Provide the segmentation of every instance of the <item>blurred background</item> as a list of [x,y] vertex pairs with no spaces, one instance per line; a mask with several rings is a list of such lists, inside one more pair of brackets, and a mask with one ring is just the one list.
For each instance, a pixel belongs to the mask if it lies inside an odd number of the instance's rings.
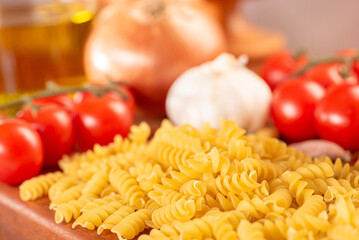
[[249,21],[258,26],[276,29],[282,32],[287,37],[287,47],[292,50],[303,49],[307,49],[313,56],[326,56],[339,49],[347,48],[348,46],[357,47],[359,42],[359,33],[358,29],[359,17],[358,11],[359,7],[359,1],[355,0],[346,0],[342,1],[332,0],[271,0],[248,0],[242,4],[242,9]]

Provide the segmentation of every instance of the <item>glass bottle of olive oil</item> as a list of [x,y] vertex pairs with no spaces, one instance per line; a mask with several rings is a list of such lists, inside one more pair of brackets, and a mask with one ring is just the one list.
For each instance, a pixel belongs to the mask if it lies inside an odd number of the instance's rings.
[[86,37],[92,20],[96,10],[96,0],[0,0],[0,92],[5,93],[19,93],[39,90],[44,88],[47,81],[53,81],[61,85],[77,85],[85,81],[83,65],[83,50]]

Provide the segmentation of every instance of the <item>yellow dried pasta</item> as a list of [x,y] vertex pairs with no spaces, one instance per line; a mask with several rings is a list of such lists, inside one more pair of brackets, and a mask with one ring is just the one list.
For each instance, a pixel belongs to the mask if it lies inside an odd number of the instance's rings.
[[49,195],[51,209],[55,210],[55,223],[72,222],[73,227],[80,226],[95,230],[100,234],[105,230],[109,230],[116,234],[119,239],[131,239],[136,237],[146,228],[152,228],[148,234],[143,234],[137,238],[141,240],[152,239],[206,239],[284,239],[359,239],[359,164],[351,166],[339,159],[332,162],[327,156],[313,159],[308,155],[287,146],[284,142],[261,133],[248,135],[233,121],[221,121],[220,128],[216,130],[206,123],[200,130],[188,125],[175,127],[166,119],[150,140],[149,125],[145,123],[132,127],[128,138],[116,136],[113,142],[106,146],[95,145],[92,150],[63,157],[59,164],[63,172],[41,176],[24,183],[20,190],[21,196],[31,183],[32,189],[25,199],[30,200],[42,196]]
[[54,173],[50,173],[43,175],[38,176],[31,179],[23,182],[19,187],[20,198],[24,201],[35,200],[44,196],[47,196],[49,190],[51,186],[57,182],[59,180],[64,177],[64,174],[60,172],[56,172]]

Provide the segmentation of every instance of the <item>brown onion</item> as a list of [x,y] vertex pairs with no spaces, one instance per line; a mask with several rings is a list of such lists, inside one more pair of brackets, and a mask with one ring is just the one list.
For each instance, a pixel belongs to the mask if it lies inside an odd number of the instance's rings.
[[187,69],[213,59],[222,52],[225,51],[226,39],[219,23],[198,5],[193,3],[170,0],[137,0],[127,0],[113,3],[103,9],[96,20],[94,28],[88,39],[85,50],[85,70],[91,82],[102,82],[110,79],[127,83],[134,93],[139,106],[151,113],[164,115],[164,106],[166,94],[172,82]]

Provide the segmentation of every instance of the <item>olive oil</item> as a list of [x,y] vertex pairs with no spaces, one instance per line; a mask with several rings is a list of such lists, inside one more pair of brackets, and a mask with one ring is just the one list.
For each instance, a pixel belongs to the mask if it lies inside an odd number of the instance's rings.
[[94,15],[94,8],[90,9],[85,6],[83,2],[72,1],[45,1],[39,1],[29,4],[30,1],[19,1],[24,3],[15,5],[14,3],[4,4],[0,3],[0,92],[4,92],[9,93],[35,91],[44,88],[47,81],[53,81],[61,85],[77,85],[84,82],[83,55],[84,44]]

